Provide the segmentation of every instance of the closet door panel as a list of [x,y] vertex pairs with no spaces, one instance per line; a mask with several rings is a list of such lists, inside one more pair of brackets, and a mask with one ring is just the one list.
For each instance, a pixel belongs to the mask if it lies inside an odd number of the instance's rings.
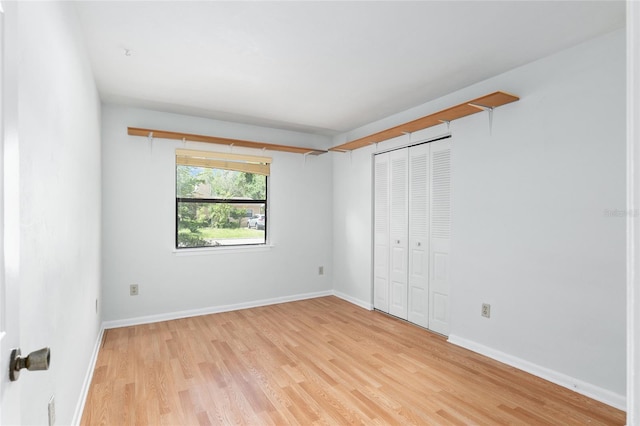
[[390,220],[389,224],[391,253],[390,260],[390,288],[391,292],[390,299],[389,313],[407,320],[408,304],[407,267],[408,231],[408,154],[406,149],[389,152],[390,176]]
[[374,157],[374,308],[389,313],[389,260],[390,256],[389,245],[390,240],[389,229],[389,154],[381,154]]
[[429,258],[428,254],[429,242],[429,146],[425,144],[409,148],[409,231],[408,298],[408,320],[421,326],[428,328],[429,324],[429,299],[428,284]]
[[451,144],[450,140],[434,142],[430,144],[431,153],[430,164],[430,257],[429,280],[429,329],[448,336],[449,330],[449,294],[450,278],[449,269],[450,255],[451,211]]

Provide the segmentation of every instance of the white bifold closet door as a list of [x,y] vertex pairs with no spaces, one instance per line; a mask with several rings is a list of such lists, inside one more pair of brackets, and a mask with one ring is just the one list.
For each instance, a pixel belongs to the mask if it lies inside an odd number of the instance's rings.
[[450,280],[449,276],[451,219],[451,140],[446,140],[430,143],[431,158],[430,163],[431,167],[430,178],[430,238],[429,297],[429,329],[448,336],[449,330],[449,296]]
[[374,184],[375,188],[374,205],[374,308],[407,320],[408,309],[407,268],[408,226],[408,160],[407,151],[403,149],[377,155],[375,157]]
[[389,227],[389,158],[388,154],[375,155],[374,170],[374,185],[375,189],[374,204],[374,306],[378,310],[388,313],[389,309],[389,244],[390,240]]
[[449,139],[397,150],[374,156],[374,308],[444,334],[448,334],[449,314],[449,248],[451,204],[451,152]]
[[410,166],[409,171],[409,288],[408,302],[409,306],[408,320],[421,326],[428,328],[429,324],[429,290],[428,286],[429,258],[429,173],[430,166],[429,157],[429,144],[424,144],[408,148]]
[[390,264],[390,296],[389,313],[400,318],[407,319],[408,305],[408,273],[407,268],[408,226],[408,158],[406,149],[389,152],[390,174]]

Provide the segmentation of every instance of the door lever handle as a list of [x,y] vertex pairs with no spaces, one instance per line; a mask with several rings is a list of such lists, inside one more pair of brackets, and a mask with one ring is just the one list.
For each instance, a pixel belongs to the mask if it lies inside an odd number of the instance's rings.
[[31,352],[27,357],[23,358],[21,356],[21,350],[18,348],[12,350],[10,359],[9,374],[10,380],[14,381],[18,380],[20,374],[20,370],[25,368],[30,371],[48,370],[50,365],[50,348],[46,347],[39,350]]

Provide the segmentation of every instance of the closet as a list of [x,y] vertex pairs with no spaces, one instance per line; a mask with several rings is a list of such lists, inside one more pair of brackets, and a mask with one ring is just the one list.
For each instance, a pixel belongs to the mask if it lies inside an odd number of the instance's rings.
[[449,332],[449,264],[451,217],[451,139],[444,139],[378,154],[374,158],[374,308],[445,335]]

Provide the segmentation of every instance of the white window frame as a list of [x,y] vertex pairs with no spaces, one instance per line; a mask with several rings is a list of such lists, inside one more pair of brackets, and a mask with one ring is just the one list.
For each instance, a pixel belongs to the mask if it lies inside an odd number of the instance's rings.
[[[232,251],[254,251],[272,247],[270,240],[270,179],[270,166],[272,159],[268,157],[256,156],[208,151],[192,150],[178,148],[175,155],[174,198],[174,219],[173,242],[173,252],[177,254],[186,254],[190,255]],[[178,181],[177,170],[180,165],[209,168],[214,169],[242,171],[266,176],[266,192],[264,200],[259,200],[265,207],[265,235],[264,242],[258,243],[252,243],[224,244],[216,246],[178,247],[178,206],[180,202],[185,202],[185,197],[179,197],[177,185]],[[202,202],[214,204],[224,203],[225,199],[187,198],[193,202]],[[251,200],[248,204],[254,204],[257,200]],[[229,204],[237,204],[242,202],[234,201]]]

